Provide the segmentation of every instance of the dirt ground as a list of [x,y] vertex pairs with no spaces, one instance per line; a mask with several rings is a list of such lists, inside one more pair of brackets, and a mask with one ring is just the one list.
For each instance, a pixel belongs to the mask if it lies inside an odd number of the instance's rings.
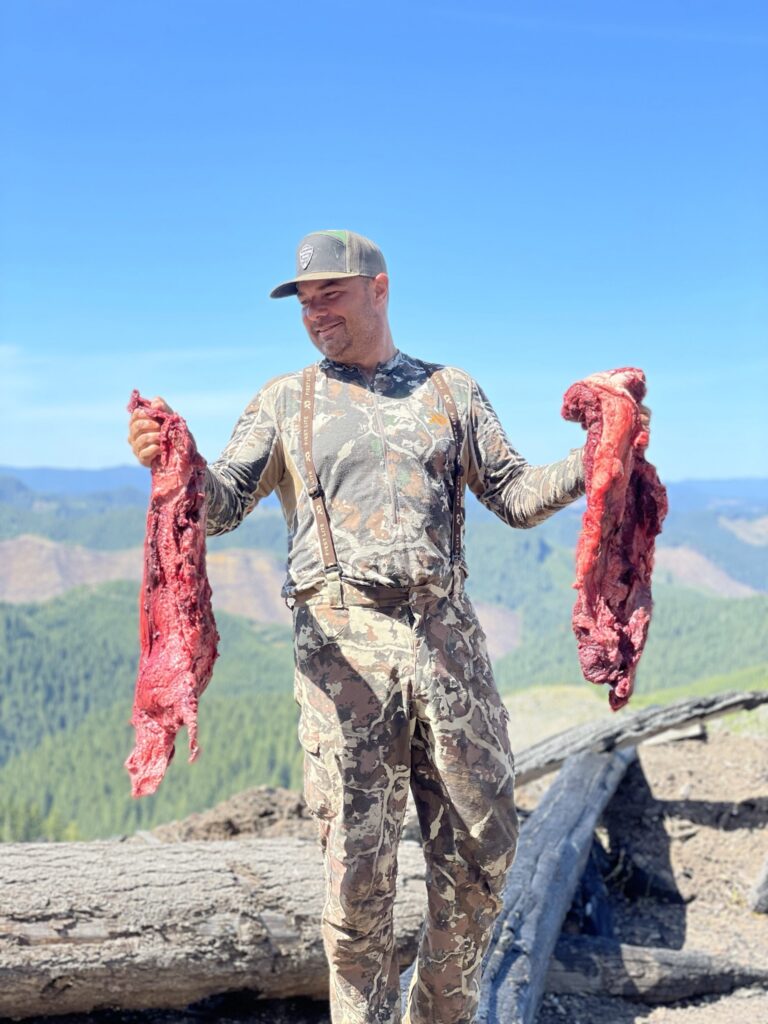
[[[678,893],[682,902],[668,902],[653,896],[629,898],[616,886],[610,886],[616,936],[621,942],[721,954],[741,963],[761,964],[768,972],[768,915],[753,913],[749,907],[750,892],[768,856],[768,740],[765,736],[730,732],[719,726],[709,728],[706,739],[640,746],[638,763],[629,771],[603,819],[599,834],[602,844],[625,843],[635,863],[668,882],[671,893]],[[652,1007],[621,999],[546,995],[536,1024],[616,1024],[768,1024],[768,991],[749,989],[722,996]],[[522,805],[534,803],[537,794],[521,789]]]
[[[749,894],[768,856],[768,717],[764,709],[711,723],[703,738],[640,745],[638,762],[632,766],[602,820],[597,836],[605,850],[623,848],[631,862],[662,883],[668,895],[634,895],[620,876],[609,883],[615,935],[621,942],[726,955],[739,962],[768,967],[768,915],[751,912]],[[546,994],[536,1021],[541,1024],[768,1024],[768,989],[742,989],[727,995],[654,1006],[618,998]],[[154,830],[154,835],[167,841],[259,835],[314,835],[314,826],[298,793],[264,787],[239,795],[212,810]],[[215,998],[180,1012],[103,1013],[64,1018],[46,1018],[47,1024],[300,1024],[330,1024],[326,1005],[300,1000],[265,1003],[243,995]],[[526,695],[519,706],[512,706],[513,722],[522,732],[525,714],[527,743],[537,740],[545,729]],[[552,780],[546,777],[518,790],[521,809],[531,810]],[[556,700],[557,713],[571,725],[587,713]]]

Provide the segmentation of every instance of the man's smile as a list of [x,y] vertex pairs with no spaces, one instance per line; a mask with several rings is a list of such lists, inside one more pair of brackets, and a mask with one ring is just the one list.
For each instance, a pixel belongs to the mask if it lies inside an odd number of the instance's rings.
[[342,324],[342,321],[336,321],[336,322],[320,327],[316,327],[315,330],[318,335],[322,336],[333,331]]

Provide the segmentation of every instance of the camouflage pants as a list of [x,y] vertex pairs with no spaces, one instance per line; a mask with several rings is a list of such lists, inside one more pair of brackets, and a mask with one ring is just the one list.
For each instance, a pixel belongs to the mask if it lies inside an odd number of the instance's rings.
[[417,805],[427,867],[428,909],[405,1018],[408,1024],[468,1024],[473,1020],[479,993],[479,967],[497,914],[506,871],[514,856],[517,828],[507,714],[495,686],[481,630],[468,598],[435,587],[394,602],[362,604],[347,587],[346,608],[331,608],[320,595],[295,607],[296,696],[301,708],[299,735],[305,754],[305,795],[311,811],[319,821],[328,887],[321,928],[330,968],[330,997],[333,1024],[400,1024],[399,972],[392,923],[398,845],[409,785]]

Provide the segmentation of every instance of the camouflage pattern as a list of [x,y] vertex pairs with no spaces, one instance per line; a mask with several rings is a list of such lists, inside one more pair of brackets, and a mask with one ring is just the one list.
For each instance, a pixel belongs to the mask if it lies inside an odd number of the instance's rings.
[[[454,491],[455,441],[446,411],[430,376],[437,367],[398,352],[367,381],[357,368],[322,359],[317,376],[314,423],[314,461],[323,488],[342,576],[356,584],[397,587],[421,585],[446,577],[451,563],[451,511]],[[220,458],[207,468],[208,533],[218,534],[235,528],[263,496],[276,489],[289,527],[288,573],[283,592],[286,597],[318,585],[323,579],[322,559],[310,501],[305,489],[299,422],[302,373],[297,372],[278,377],[265,386],[246,408]],[[577,448],[564,459],[545,466],[533,467],[512,447],[484,393],[467,373],[451,367],[442,370],[457,405],[463,428],[462,463],[466,483],[480,501],[513,527],[532,527],[584,493],[582,451]]]
[[[399,971],[391,927],[397,850],[409,785],[418,807],[427,866],[428,913],[406,1011],[406,1024],[470,1024],[477,1006],[480,964],[501,899],[505,873],[514,856],[517,828],[507,714],[496,690],[482,632],[463,587],[466,565],[451,559],[452,512],[456,482],[456,441],[444,404],[431,377],[437,367],[397,352],[368,382],[357,368],[322,359],[316,377],[312,448],[341,571],[342,603],[326,587],[319,538],[306,486],[300,428],[301,372],[284,375],[267,384],[247,407],[221,457],[207,468],[208,533],[234,529],[264,495],[277,490],[289,530],[288,574],[282,593],[294,605],[295,695],[301,708],[299,734],[305,753],[305,796],[319,823],[328,887],[323,919],[334,1024],[400,1024]],[[584,492],[582,450],[548,466],[532,467],[512,448],[482,390],[463,370],[440,367],[457,407],[461,426],[461,479],[484,504],[512,526],[532,527]]]
[[409,1024],[465,1024],[473,1019],[478,1000],[480,964],[500,905],[505,873],[514,856],[517,836],[513,760],[508,741],[508,715],[494,684],[483,633],[467,596],[435,584],[395,596],[345,586],[345,609],[330,608],[321,593],[294,607],[296,668],[295,695],[301,708],[299,734],[305,753],[305,796],[319,823],[328,883],[322,931],[331,971],[330,995],[333,1024],[397,1024],[401,1021],[399,972],[392,927],[398,844],[410,784],[418,810],[427,866],[428,912],[405,1017]]

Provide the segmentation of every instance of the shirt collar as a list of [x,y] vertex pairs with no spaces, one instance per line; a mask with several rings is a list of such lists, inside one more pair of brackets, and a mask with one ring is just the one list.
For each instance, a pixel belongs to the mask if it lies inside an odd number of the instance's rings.
[[[360,370],[354,365],[337,362],[326,357],[320,361],[319,365],[322,370],[331,370],[343,376],[361,376]],[[386,361],[377,365],[374,375],[374,378],[380,374],[391,374],[403,361],[403,355],[401,351],[396,349],[392,357]]]

